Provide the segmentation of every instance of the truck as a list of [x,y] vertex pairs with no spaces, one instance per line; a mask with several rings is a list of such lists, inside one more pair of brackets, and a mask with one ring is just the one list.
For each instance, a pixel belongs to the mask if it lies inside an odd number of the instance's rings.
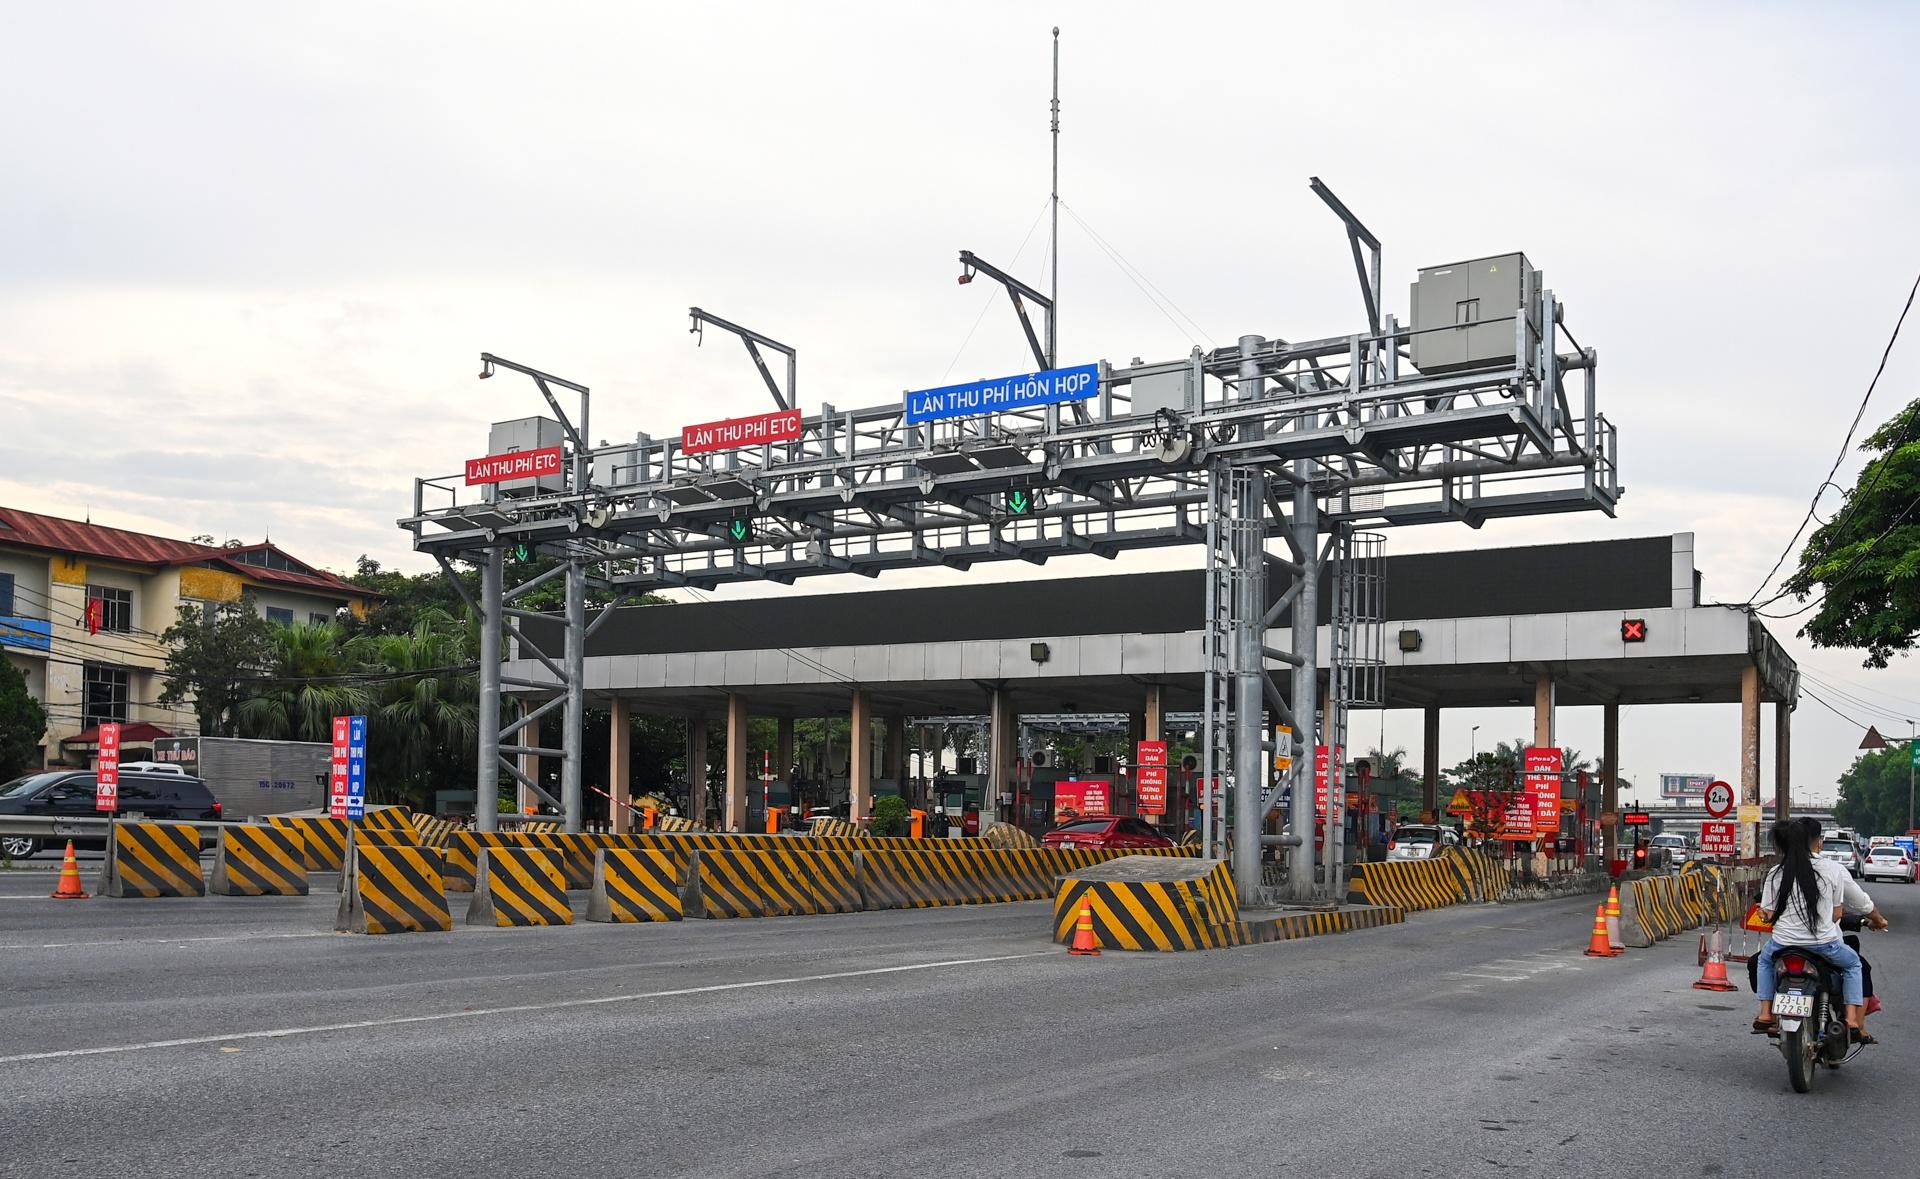
[[203,781],[221,805],[224,816],[231,819],[325,809],[332,747],[328,743],[208,737],[155,738],[153,760],[162,766],[174,767]]

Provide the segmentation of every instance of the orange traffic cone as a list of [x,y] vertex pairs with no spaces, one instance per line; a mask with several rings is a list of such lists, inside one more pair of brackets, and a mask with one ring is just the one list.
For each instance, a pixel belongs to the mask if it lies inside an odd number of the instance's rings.
[[1099,956],[1101,952],[1094,934],[1090,899],[1083,896],[1074,935],[1069,950],[1071,956]]
[[84,891],[76,859],[74,844],[69,840],[66,849],[60,876],[55,890],[49,896],[54,899],[88,899],[90,894]]
[[1624,953],[1624,944],[1620,931],[1620,922],[1622,915],[1617,885],[1612,885],[1610,889],[1605,909],[1609,946],[1616,954]]
[[1605,957],[1616,956],[1618,952],[1610,946],[1606,924],[1605,903],[1597,904],[1589,945],[1585,952],[1585,956],[1596,957]]
[[1701,978],[1692,985],[1694,989],[1713,991],[1734,991],[1738,989],[1729,979],[1725,964],[1725,950],[1722,932],[1716,928],[1709,937],[1708,951]]

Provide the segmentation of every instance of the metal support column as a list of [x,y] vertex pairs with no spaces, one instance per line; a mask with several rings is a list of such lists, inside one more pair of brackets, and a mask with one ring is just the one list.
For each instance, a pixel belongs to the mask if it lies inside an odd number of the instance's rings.
[[475,815],[475,828],[482,832],[496,832],[498,824],[499,761],[501,698],[501,633],[503,621],[503,549],[496,547],[487,549],[481,562],[481,610],[476,621],[479,629],[479,691],[477,720],[478,734]]
[[1618,788],[1619,778],[1618,764],[1619,750],[1620,704],[1607,702],[1603,707],[1602,764],[1602,813],[1615,816],[1615,822],[1602,827],[1602,851],[1604,863],[1608,865],[1618,858],[1619,812]]
[[[1233,587],[1233,633],[1232,750],[1234,782],[1231,864],[1236,886],[1243,902],[1258,903],[1266,895],[1261,869],[1267,760],[1264,752],[1265,604],[1264,547],[1265,473],[1255,466],[1234,472],[1232,510],[1233,516],[1234,558],[1238,575]],[[1264,386],[1257,354],[1266,340],[1254,334],[1240,337],[1239,400],[1258,399]],[[1258,438],[1259,425],[1244,426],[1242,438]]]
[[[1315,784],[1313,774],[1321,737],[1317,705],[1319,699],[1318,636],[1320,562],[1318,503],[1311,484],[1313,473],[1311,460],[1296,460],[1292,529],[1300,567],[1299,590],[1292,610],[1291,645],[1295,658],[1292,698],[1295,717],[1294,800],[1294,831],[1301,843],[1291,851],[1289,873],[1290,891],[1296,900],[1318,896],[1316,855],[1313,836]],[[1338,882],[1328,881],[1328,890],[1337,896]]]
[[1440,822],[1441,810],[1438,806],[1440,765],[1441,708],[1436,705],[1429,705],[1424,710],[1422,793],[1422,818],[1425,822],[1429,811],[1433,822]]
[[[774,760],[774,770],[777,781],[791,784],[793,780],[793,770],[795,754],[795,732],[794,719],[790,717],[780,717],[776,723],[776,746]],[[789,798],[797,806],[797,802],[789,793]]]
[[564,665],[566,674],[560,793],[564,832],[577,833],[583,830],[582,780],[581,776],[585,715],[584,686],[585,600],[585,568],[579,557],[569,556],[566,581]]

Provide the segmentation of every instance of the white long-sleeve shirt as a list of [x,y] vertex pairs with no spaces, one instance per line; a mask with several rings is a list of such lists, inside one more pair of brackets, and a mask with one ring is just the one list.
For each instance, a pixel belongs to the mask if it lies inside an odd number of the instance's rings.
[[1799,889],[1793,888],[1785,911],[1780,911],[1780,895],[1788,882],[1784,881],[1781,866],[1775,865],[1766,876],[1760,903],[1762,910],[1776,913],[1772,937],[1775,944],[1814,945],[1840,940],[1841,933],[1833,911],[1839,907],[1863,913],[1873,910],[1872,898],[1855,882],[1845,867],[1832,861],[1816,858],[1812,863],[1820,886],[1817,912],[1807,915]]

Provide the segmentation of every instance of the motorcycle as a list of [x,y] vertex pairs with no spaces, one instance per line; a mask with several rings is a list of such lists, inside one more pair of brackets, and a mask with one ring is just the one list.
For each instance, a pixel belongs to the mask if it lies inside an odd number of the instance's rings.
[[1798,947],[1788,946],[1775,949],[1776,992],[1772,1011],[1778,1021],[1778,1046],[1786,1059],[1791,1086],[1796,1093],[1810,1092],[1820,1065],[1836,1070],[1859,1051],[1850,1044],[1839,972],[1821,958]]

